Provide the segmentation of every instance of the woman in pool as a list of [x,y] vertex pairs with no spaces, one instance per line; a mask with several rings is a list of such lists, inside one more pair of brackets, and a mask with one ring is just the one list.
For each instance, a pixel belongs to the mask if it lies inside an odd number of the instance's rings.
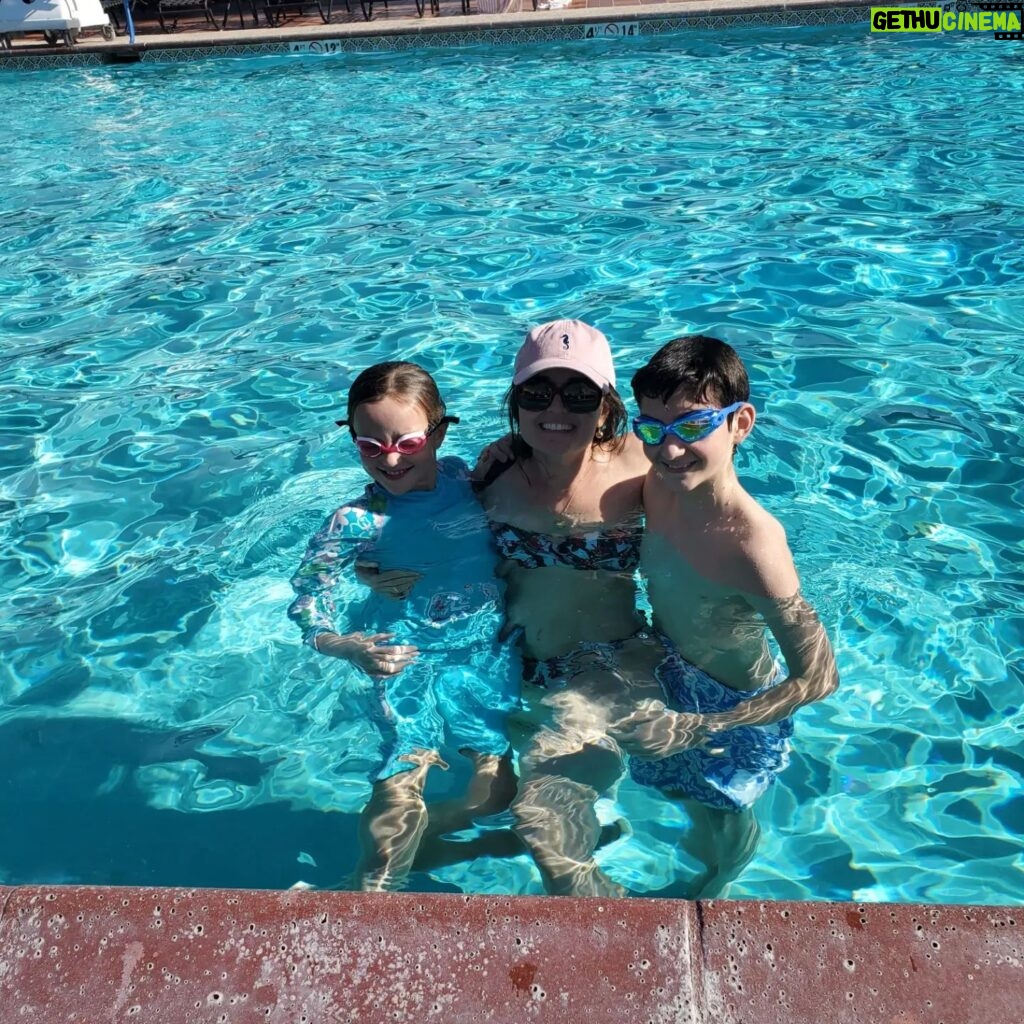
[[594,802],[622,773],[625,759],[608,730],[645,699],[661,697],[653,672],[665,654],[659,643],[644,633],[645,622],[637,610],[635,581],[642,527],[642,488],[649,465],[636,438],[624,436],[627,414],[617,391],[610,347],[603,333],[578,320],[560,320],[531,329],[516,358],[508,403],[514,458],[483,491],[482,497],[503,562],[508,626],[517,631],[524,664],[522,727],[519,792],[512,806],[517,831],[537,863],[549,893],[581,895],[622,895],[626,891],[601,872],[592,856],[600,835]]
[[[519,666],[511,662],[507,646],[499,643],[502,593],[494,574],[496,560],[487,523],[471,490],[467,467],[460,459],[436,457],[451,422],[434,381],[426,371],[407,361],[373,365],[358,376],[349,391],[346,421],[370,482],[363,495],[345,503],[332,514],[312,540],[292,584],[298,595],[288,614],[302,629],[304,641],[321,655],[345,659],[379,682],[383,732],[388,745],[359,825],[362,856],[356,879],[363,890],[394,889],[403,884],[429,825],[424,791],[430,766],[449,767],[441,755],[469,770],[466,797],[430,807],[429,831],[433,836],[468,826],[472,819],[505,809],[516,792],[506,721],[518,698]],[[360,632],[338,628],[332,592],[344,573],[354,569],[357,560],[384,573],[403,569],[413,582],[399,594],[374,589],[360,609]]]

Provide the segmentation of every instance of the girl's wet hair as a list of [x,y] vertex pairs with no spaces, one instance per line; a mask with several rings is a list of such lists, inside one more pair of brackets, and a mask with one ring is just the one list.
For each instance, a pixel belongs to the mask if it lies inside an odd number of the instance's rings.
[[729,345],[718,339],[702,335],[681,336],[667,343],[632,378],[633,393],[638,405],[644,397],[659,400],[666,404],[673,395],[681,391],[686,399],[695,403],[712,402],[721,407],[749,400],[749,377],[739,354]]
[[447,411],[435,381],[429,373],[417,364],[401,361],[390,361],[376,364],[362,371],[353,382],[349,390],[347,400],[347,419],[337,421],[338,426],[347,426],[354,437],[355,432],[352,422],[356,409],[363,404],[376,402],[386,397],[393,397],[420,406],[426,415],[431,428],[439,423]]
[[[603,394],[602,407],[605,414],[595,430],[592,447],[600,447],[609,451],[618,451],[624,446],[628,415],[622,399],[614,388],[610,388]],[[519,430],[519,410],[515,394],[515,385],[508,389],[503,399],[503,407],[506,412],[513,441],[513,454],[517,457],[525,458],[532,456],[532,448],[522,437]]]

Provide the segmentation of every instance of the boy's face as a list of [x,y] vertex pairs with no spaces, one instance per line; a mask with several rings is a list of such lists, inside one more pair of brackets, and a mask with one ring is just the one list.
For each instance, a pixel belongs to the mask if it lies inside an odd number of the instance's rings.
[[[695,441],[685,441],[671,431],[665,433],[664,439],[660,445],[643,444],[644,452],[659,479],[668,486],[687,492],[695,490],[702,485],[719,479],[724,473],[732,472],[733,447],[742,442],[753,427],[755,413],[752,404],[744,404],[707,435]],[[665,403],[659,398],[644,397],[640,403],[641,415],[657,420],[667,426],[682,417],[700,410],[719,410],[719,403],[712,401],[696,402],[678,390]]]

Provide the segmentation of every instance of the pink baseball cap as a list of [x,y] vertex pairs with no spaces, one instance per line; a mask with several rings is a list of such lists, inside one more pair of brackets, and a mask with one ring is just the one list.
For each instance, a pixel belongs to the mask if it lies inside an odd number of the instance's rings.
[[563,320],[554,321],[532,328],[515,358],[513,384],[518,385],[546,369],[567,369],[576,371],[605,390],[615,386],[615,372],[609,343],[605,335],[595,328],[579,320]]

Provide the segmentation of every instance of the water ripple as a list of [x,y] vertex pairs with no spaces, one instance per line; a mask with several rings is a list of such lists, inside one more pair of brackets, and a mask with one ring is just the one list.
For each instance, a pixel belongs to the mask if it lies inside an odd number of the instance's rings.
[[[0,102],[24,112],[9,139],[0,208],[0,594],[0,728],[36,774],[10,766],[29,795],[56,749],[93,751],[64,772],[90,808],[132,792],[138,808],[214,819],[227,808],[266,811],[282,836],[293,812],[359,810],[375,743],[368,687],[348,669],[308,658],[284,620],[288,576],[319,516],[360,486],[358,468],[332,424],[354,373],[378,358],[414,357],[435,372],[460,423],[447,444],[465,457],[501,429],[500,401],[523,328],[556,314],[596,320],[613,340],[623,386],[655,346],[686,330],[718,331],[741,350],[751,371],[759,424],[739,463],[753,491],[787,524],[806,590],[836,637],[843,687],[833,700],[801,713],[793,767],[760,808],[767,839],[733,896],[1020,902],[1024,585],[1020,548],[1024,454],[1019,428],[1024,380],[1024,205],[1011,93],[1019,92],[1015,49],[948,38],[884,45],[858,27],[641,38],[632,45],[567,45],[35,72],[0,75]],[[636,836],[601,853],[604,868],[642,889],[687,868],[672,845],[677,811],[627,782],[605,810],[633,818]],[[55,877],[224,884],[235,865],[181,871],[150,850],[157,877],[130,863],[52,865],[28,839],[10,838],[0,856],[3,881],[47,881]],[[436,876],[474,891],[536,891],[536,877],[520,862],[447,869]],[[24,750],[29,737],[63,724],[62,744]],[[249,884],[289,884],[267,861]],[[181,749],[167,739],[194,725],[206,730]],[[315,861],[330,864],[335,843],[325,835]]]

